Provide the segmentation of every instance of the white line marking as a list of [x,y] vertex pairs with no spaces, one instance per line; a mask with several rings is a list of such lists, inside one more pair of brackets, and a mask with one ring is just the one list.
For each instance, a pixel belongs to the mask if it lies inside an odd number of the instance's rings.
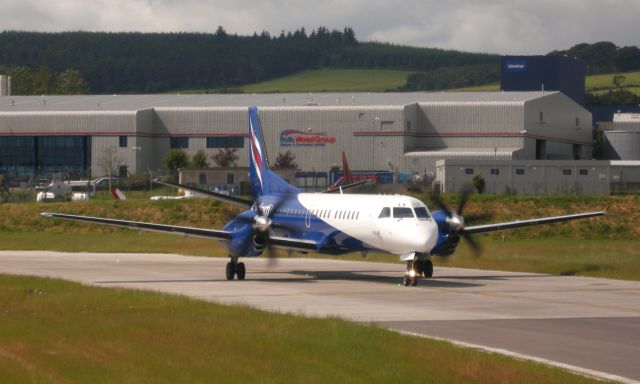
[[471,348],[504,355],[520,360],[527,360],[536,362],[566,370],[588,377],[601,380],[606,380],[618,382],[626,384],[640,384],[640,382],[632,379],[608,373],[580,367],[551,360],[529,355],[522,354],[504,349],[491,347],[444,338],[417,333],[391,328],[386,328],[392,331],[405,335],[435,340],[448,342],[454,345],[466,348]]

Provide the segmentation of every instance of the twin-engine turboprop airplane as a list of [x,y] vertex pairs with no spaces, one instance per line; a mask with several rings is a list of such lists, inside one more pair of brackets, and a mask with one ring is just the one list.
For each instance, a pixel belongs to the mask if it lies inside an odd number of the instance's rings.
[[240,257],[256,257],[264,253],[269,257],[271,247],[283,248],[291,251],[339,254],[356,251],[365,253],[374,250],[399,255],[401,261],[406,262],[407,270],[404,276],[404,286],[416,285],[419,277],[432,277],[433,271],[432,256],[450,256],[456,249],[461,238],[466,239],[474,250],[478,248],[471,235],[485,232],[599,216],[606,212],[593,212],[520,221],[465,227],[462,212],[469,193],[464,194],[457,212],[449,209],[436,194],[433,199],[439,210],[431,212],[423,202],[413,197],[400,195],[381,195],[306,193],[289,184],[269,168],[257,107],[250,107],[248,111],[250,154],[250,190],[252,201],[173,183],[161,183],[202,193],[225,202],[241,206],[246,209],[226,224],[222,230],[207,229],[95,217],[45,212],[42,216],[126,227],[133,229],[155,231],[221,240],[228,249],[230,259],[226,267],[226,278],[244,280],[246,271],[244,263],[238,261]]

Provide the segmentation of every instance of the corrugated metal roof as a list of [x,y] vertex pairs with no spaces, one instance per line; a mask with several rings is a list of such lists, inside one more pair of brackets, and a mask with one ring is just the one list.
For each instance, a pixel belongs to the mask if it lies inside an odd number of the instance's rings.
[[640,160],[613,160],[610,162],[612,167],[613,166],[630,167],[640,167]]
[[195,94],[113,95],[44,96],[0,96],[0,112],[46,111],[132,111],[158,107],[159,108],[246,107],[252,105],[264,107],[297,106],[400,106],[419,102],[423,103],[434,102],[471,102],[488,103],[522,102],[550,95],[557,92],[443,92],[434,93],[419,92],[415,93],[293,93],[271,94]]

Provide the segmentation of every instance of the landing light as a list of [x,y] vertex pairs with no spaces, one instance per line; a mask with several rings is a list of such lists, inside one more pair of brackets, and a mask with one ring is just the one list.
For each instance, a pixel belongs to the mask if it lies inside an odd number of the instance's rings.
[[409,276],[411,277],[415,277],[416,275],[416,274],[415,270],[410,270],[409,272]]

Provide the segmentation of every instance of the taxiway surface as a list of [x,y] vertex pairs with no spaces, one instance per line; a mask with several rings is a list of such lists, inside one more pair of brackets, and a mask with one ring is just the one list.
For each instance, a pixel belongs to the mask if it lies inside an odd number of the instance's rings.
[[422,279],[416,288],[401,286],[404,265],[400,264],[310,259],[282,259],[272,269],[263,258],[243,260],[247,266],[247,280],[228,282],[224,277],[225,259],[159,254],[121,254],[65,253],[38,251],[0,251],[0,273],[56,277],[99,286],[137,288],[184,295],[225,304],[243,304],[266,310],[313,316],[337,316],[358,322],[371,323],[400,331],[455,340],[546,360],[609,375],[614,379],[640,380],[640,283],[618,280],[437,267],[433,279]]

